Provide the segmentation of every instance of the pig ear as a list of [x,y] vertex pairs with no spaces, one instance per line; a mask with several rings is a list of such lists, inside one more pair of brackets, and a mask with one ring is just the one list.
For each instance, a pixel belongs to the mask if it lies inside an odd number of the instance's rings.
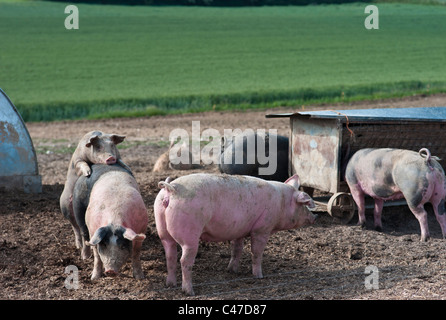
[[93,135],[93,137],[92,135],[88,141],[87,140],[86,147],[88,148],[92,145],[99,140],[99,136],[97,135]]
[[124,234],[123,233],[124,238],[129,240],[132,241],[142,241],[147,237],[143,234],[136,234],[132,229],[128,228],[126,228]]
[[299,178],[297,174],[294,175],[286,180],[285,183],[286,184],[293,186],[297,191],[300,186],[300,182]]
[[124,141],[125,137],[125,136],[113,134],[112,136],[111,134],[111,139],[114,144],[116,145]]
[[93,246],[94,246],[101,242],[105,237],[106,236],[108,227],[102,227],[98,229],[97,229],[92,238],[90,239],[89,244]]
[[315,206],[313,199],[306,193],[305,192],[297,191],[294,196],[296,200],[297,203],[300,203],[309,207],[310,208],[314,208]]

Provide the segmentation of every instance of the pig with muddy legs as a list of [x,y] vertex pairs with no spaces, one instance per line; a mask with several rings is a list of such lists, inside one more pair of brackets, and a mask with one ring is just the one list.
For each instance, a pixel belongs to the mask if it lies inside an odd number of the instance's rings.
[[237,272],[243,248],[243,239],[251,236],[252,266],[252,273],[257,278],[262,278],[262,258],[264,249],[271,234],[278,231],[297,228],[314,222],[315,217],[306,206],[313,207],[314,203],[309,195],[298,190],[299,185],[298,176],[293,176],[285,182],[267,181],[256,177],[207,174],[191,174],[177,179],[173,181],[167,180],[158,184],[161,189],[155,200],[154,211],[157,230],[165,251],[168,274],[167,279],[167,286],[176,286],[177,243],[182,247],[181,263],[182,275],[182,289],[186,294],[193,295],[192,278],[192,271],[200,240],[207,241],[232,241],[232,247],[231,258],[228,267],[229,271]]
[[75,243],[77,248],[82,247],[80,235],[78,232],[79,229],[74,218],[72,203],[72,198],[74,186],[79,176],[90,176],[91,172],[90,165],[101,163],[108,165],[118,163],[125,168],[129,169],[122,161],[116,146],[124,140],[125,136],[114,134],[106,134],[100,131],[91,131],[82,138],[73,154],[68,168],[67,177],[64,188],[60,198],[60,207],[64,217],[70,221],[75,235]]
[[374,217],[374,224],[377,231],[382,229],[381,215],[384,201],[405,198],[410,209],[419,222],[421,230],[421,241],[426,241],[430,235],[427,222],[427,213],[423,205],[428,202],[432,204],[436,218],[441,227],[443,238],[446,234],[446,212],[445,208],[446,186],[446,180],[443,168],[437,161],[437,157],[431,156],[429,149],[423,148],[417,152],[408,150],[384,148],[380,149],[368,149],[358,150],[352,157],[347,165],[345,178],[354,199],[358,207],[359,225],[364,225],[366,220],[365,215],[365,195],[371,196],[375,200]]
[[76,182],[73,194],[73,208],[77,224],[83,241],[82,258],[87,258],[90,254],[90,245],[94,249],[94,267],[91,279],[100,279],[104,267],[106,276],[114,276],[118,274],[120,269],[130,256],[132,260],[133,274],[136,279],[144,278],[140,261],[140,252],[142,243],[145,237],[148,221],[147,211],[136,181],[131,172],[117,164],[110,165],[96,164],[91,167],[92,172],[90,177],[82,176]]

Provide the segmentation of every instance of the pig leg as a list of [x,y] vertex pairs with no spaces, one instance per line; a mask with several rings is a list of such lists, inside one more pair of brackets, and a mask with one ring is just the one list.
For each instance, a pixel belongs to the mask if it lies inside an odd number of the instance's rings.
[[81,256],[82,260],[86,260],[86,259],[90,258],[91,254],[91,251],[90,246],[89,246],[85,243],[89,240],[87,239],[85,239],[82,235],[83,247],[82,245]]
[[144,279],[144,274],[142,270],[140,258],[140,254],[143,241],[133,240],[132,259],[132,263],[133,275],[135,279],[139,280]]
[[365,227],[366,220],[365,213],[365,196],[361,188],[357,185],[353,185],[351,186],[350,187],[350,191],[353,198],[358,208],[358,216],[359,218],[358,223],[361,227]]
[[91,255],[91,251],[90,246],[88,246],[86,242],[90,240],[89,237],[89,232],[85,222],[85,213],[87,209],[80,201],[74,201],[72,204],[74,215],[75,220],[77,227],[75,233],[80,233],[81,243],[81,248],[82,246],[81,255],[82,259],[84,260],[88,259]]
[[263,252],[269,237],[269,234],[265,235],[266,234],[261,234],[255,235],[251,234],[251,241],[252,263],[252,272],[255,278],[263,278],[262,268],[262,264]]
[[168,273],[166,281],[166,285],[169,287],[175,287],[177,283],[176,278],[177,256],[177,243],[170,236],[170,239],[162,239],[162,245],[163,245],[166,257],[167,271]]
[[233,240],[232,243],[231,257],[227,270],[231,272],[237,273],[239,268],[239,264],[243,249],[243,242],[244,238],[238,238],[240,239]]
[[424,242],[428,240],[430,236],[427,220],[427,213],[424,208],[423,204],[421,204],[417,207],[414,207],[409,205],[409,208],[415,216],[419,222],[421,231],[421,241]]
[[435,199],[431,200],[432,205],[435,213],[436,218],[441,227],[443,238],[446,238],[446,212],[445,203],[444,199],[439,198],[441,199]]
[[94,265],[92,273],[91,280],[95,280],[100,278],[102,275],[103,264],[100,257],[97,249],[96,246],[93,246],[94,260]]
[[75,245],[77,249],[79,249],[83,247],[81,238],[82,239],[79,227],[75,219],[73,211],[73,205],[71,197],[70,197],[68,205],[68,208],[64,208],[63,210],[68,210],[68,219],[72,227],[73,232],[75,236]]
[[374,216],[374,222],[375,230],[378,231],[382,231],[382,226],[381,215],[384,201],[382,199],[376,198],[375,197]]
[[83,161],[78,161],[75,166],[76,172],[77,175],[79,176],[83,175],[88,177],[89,176],[91,175],[91,169],[87,162]]
[[65,187],[63,192],[60,198],[60,208],[65,218],[68,219],[72,227],[75,237],[75,245],[77,249],[78,249],[82,248],[82,244],[80,232],[79,227],[75,219],[73,208],[72,196],[70,195],[68,191],[66,191],[67,187]]
[[196,255],[198,251],[198,244],[199,242],[198,239],[194,245],[182,245],[182,256],[180,260],[181,264],[182,272],[182,289],[186,294],[190,295],[194,295],[192,284],[192,268],[194,264]]
[[164,198],[164,191],[162,190],[159,194],[155,200],[154,207],[156,212],[155,217],[157,231],[163,246],[165,252],[167,269],[168,274],[167,276],[166,285],[170,287],[170,286],[175,287],[177,283],[176,279],[177,257],[177,243],[172,237],[167,230],[165,218],[165,209],[162,203]]
[[71,219],[69,220],[72,226],[73,231],[75,236],[75,244],[77,249],[79,249],[83,247],[82,244],[82,237],[81,237],[79,228],[74,220],[75,219]]

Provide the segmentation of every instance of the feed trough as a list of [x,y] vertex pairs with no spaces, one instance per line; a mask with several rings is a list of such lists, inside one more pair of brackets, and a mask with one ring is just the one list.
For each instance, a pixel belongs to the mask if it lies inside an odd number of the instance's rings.
[[6,94],[0,88],[0,189],[19,190],[28,193],[40,193],[42,190],[41,177],[38,172],[38,167],[36,155],[33,144],[22,118]]
[[[357,151],[364,148],[397,148],[411,150],[418,152],[421,148],[428,148],[432,154],[441,158],[440,164],[444,167],[444,162],[446,158],[446,107],[425,107],[421,108],[396,108],[316,111],[275,114],[267,114],[267,118],[289,117],[291,133],[289,153],[289,175],[298,174],[301,181],[301,185],[312,190],[316,189],[333,195],[314,198],[318,205],[331,215],[345,222],[350,221],[356,209],[347,184],[344,175],[347,164],[352,155]],[[386,202],[385,206],[405,204],[404,200]]]

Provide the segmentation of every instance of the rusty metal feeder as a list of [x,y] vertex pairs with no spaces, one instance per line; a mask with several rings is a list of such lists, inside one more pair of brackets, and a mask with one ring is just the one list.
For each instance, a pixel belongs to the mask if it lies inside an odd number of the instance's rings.
[[36,155],[33,144],[26,127],[21,116],[6,94],[0,88],[0,189],[17,190],[27,193],[40,193],[42,189],[41,177],[38,172],[38,167]]
[[[357,151],[364,148],[397,148],[418,151],[422,148],[428,148],[434,155],[446,160],[446,107],[427,107],[423,108],[399,108],[336,110],[315,111],[277,114],[267,114],[267,118],[289,117],[291,133],[289,153],[289,175],[298,174],[302,186],[311,192],[316,189],[333,195],[330,196],[313,197],[318,206],[317,211],[325,211],[342,222],[347,223],[353,218],[356,207],[344,177],[345,169],[350,158]],[[404,200],[386,202],[385,206],[406,204]],[[366,206],[373,207],[373,203]]]

